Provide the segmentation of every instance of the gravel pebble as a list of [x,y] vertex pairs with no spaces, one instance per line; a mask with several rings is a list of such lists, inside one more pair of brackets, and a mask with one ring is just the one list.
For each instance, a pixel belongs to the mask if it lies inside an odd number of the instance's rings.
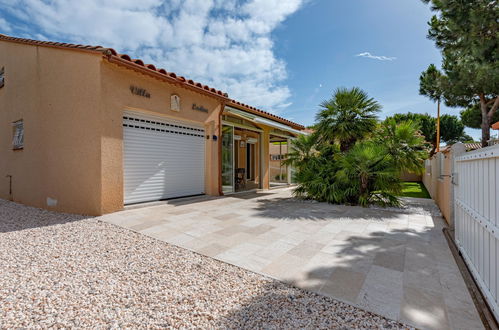
[[0,328],[249,328],[281,329],[286,328],[387,328],[404,329],[408,327],[396,322],[320,295],[308,292],[242,269],[88,217],[50,212],[0,200]]

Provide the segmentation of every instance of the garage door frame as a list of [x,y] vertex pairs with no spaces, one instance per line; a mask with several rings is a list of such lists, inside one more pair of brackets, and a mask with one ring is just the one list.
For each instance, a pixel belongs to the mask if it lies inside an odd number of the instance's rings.
[[205,164],[206,160],[205,149],[205,129],[203,123],[196,123],[135,111],[124,110],[122,119],[123,131],[123,166],[124,186],[123,193],[124,205],[205,194]]

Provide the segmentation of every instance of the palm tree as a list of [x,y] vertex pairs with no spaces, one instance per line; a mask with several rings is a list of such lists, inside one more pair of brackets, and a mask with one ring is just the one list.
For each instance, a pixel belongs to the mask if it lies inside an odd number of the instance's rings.
[[428,153],[424,144],[425,144],[424,136],[420,133],[419,128],[417,123],[409,120],[398,123],[393,118],[389,118],[382,123],[380,128],[379,135],[376,140],[380,144],[384,145],[386,148],[388,153],[392,156],[398,171],[401,172],[405,171],[415,173],[421,174],[424,168],[423,164],[425,159],[428,158]]
[[384,206],[395,206],[399,205],[399,201],[396,195],[400,190],[400,183],[399,174],[395,163],[392,156],[388,153],[386,147],[373,141],[365,141],[357,144],[339,160],[339,166],[340,170],[336,173],[336,183],[344,187],[340,190],[349,203],[367,206],[370,204],[378,204]]
[[439,152],[440,140],[440,104],[443,97],[443,93],[442,82],[444,79],[444,75],[438,70],[434,64],[430,64],[427,70],[423,72],[420,76],[420,85],[419,94],[427,96],[431,100],[437,102],[437,110],[436,133],[436,140],[435,144],[436,148],[436,152]]
[[348,151],[357,141],[366,137],[376,127],[377,119],[376,115],[381,109],[381,105],[372,98],[369,98],[367,93],[357,87],[349,89],[345,88],[339,88],[334,91],[331,99],[325,101],[320,104],[321,110],[316,116],[317,124],[317,132],[322,142],[331,143],[339,143],[341,152]]
[[300,135],[295,139],[291,143],[291,147],[287,155],[286,160],[283,161],[283,165],[289,165],[299,168],[305,165],[306,163],[316,152],[314,148],[316,144],[317,140],[317,134],[311,134],[309,135]]

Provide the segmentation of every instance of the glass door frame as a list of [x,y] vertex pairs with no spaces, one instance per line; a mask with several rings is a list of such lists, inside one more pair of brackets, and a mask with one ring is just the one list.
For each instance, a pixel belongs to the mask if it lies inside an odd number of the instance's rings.
[[[271,136],[273,136],[281,138],[286,140],[287,149],[287,153],[289,153],[292,146],[292,141],[296,139],[296,137],[289,136],[280,134],[274,132],[270,132],[269,135],[269,141]],[[292,165],[286,165],[286,185],[288,186],[293,184],[292,176],[293,172],[291,166]],[[269,155],[268,159],[269,159],[268,165],[269,171],[269,188],[275,188],[270,185],[271,181],[270,174],[270,161],[271,163],[270,154],[270,147],[269,149]]]
[[232,187],[231,191],[224,191],[223,187],[223,158],[221,161],[222,166],[220,169],[222,172],[222,179],[221,186],[222,194],[225,195],[236,193],[235,188],[235,164],[234,149],[236,140],[234,139],[235,133],[235,129],[243,129],[247,130],[252,131],[258,134],[258,151],[256,150],[254,151],[260,153],[260,158],[258,164],[259,168],[258,189],[261,189],[262,185],[262,181],[263,177],[262,172],[264,162],[263,155],[264,149],[262,143],[263,139],[262,138],[263,130],[259,128],[253,128],[248,126],[235,123],[226,120],[222,120],[221,124],[222,126],[222,135],[221,139],[222,149],[222,155],[223,153],[223,127],[225,126],[232,127],[232,181]]
[[[223,195],[227,194],[234,193],[235,189],[235,176],[234,143],[234,126],[222,124],[221,149],[221,169],[220,167],[221,175],[221,190]],[[224,188],[229,186],[224,184],[224,127],[231,127],[232,142],[230,147],[231,163],[230,186],[230,190],[227,190]]]

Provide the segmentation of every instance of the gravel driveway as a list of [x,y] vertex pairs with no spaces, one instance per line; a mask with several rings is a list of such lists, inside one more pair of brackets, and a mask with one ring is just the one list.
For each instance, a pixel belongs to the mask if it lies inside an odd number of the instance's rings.
[[292,287],[282,283],[115,226],[79,216],[54,213],[0,200],[0,328],[45,328],[49,327],[106,328],[195,328],[390,328],[406,328],[401,324],[330,299]]

